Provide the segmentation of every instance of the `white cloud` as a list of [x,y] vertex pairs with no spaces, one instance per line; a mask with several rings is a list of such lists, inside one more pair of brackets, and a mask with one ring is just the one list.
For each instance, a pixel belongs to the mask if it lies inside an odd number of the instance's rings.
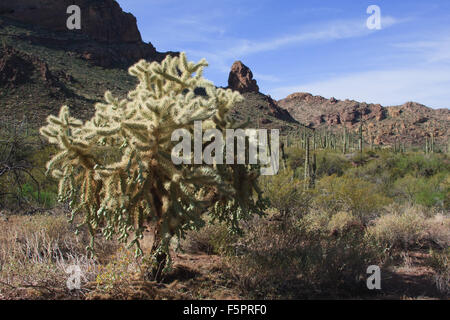
[[350,98],[361,102],[378,103],[385,105],[397,105],[402,104],[408,101],[415,101],[434,108],[445,108],[450,106],[450,66],[446,68],[438,67],[429,68],[425,67],[418,68],[387,70],[356,73],[320,81],[298,85],[275,88],[270,93],[274,98],[281,99],[294,92],[309,92],[316,95],[321,95],[328,98],[333,97],[340,99],[345,99]]
[[[221,49],[219,54],[223,59],[238,56],[244,56],[257,53],[276,50],[291,45],[299,45],[319,41],[330,41],[364,36],[374,32],[380,32],[369,30],[366,26],[366,20],[361,20],[338,20],[320,25],[306,27],[305,30],[292,35],[281,35],[275,38],[258,41],[251,41],[246,39],[236,40],[239,44],[223,51]],[[388,28],[402,21],[386,15],[382,20],[383,28]]]

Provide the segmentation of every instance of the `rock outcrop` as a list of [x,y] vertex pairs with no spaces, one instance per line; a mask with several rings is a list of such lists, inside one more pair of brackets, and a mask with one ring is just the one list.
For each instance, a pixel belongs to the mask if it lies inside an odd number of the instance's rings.
[[121,8],[117,2],[113,0],[104,0],[100,1],[96,0],[16,0],[8,1],[0,5],[0,14],[27,24],[37,25],[53,31],[62,32],[67,31],[66,21],[69,16],[66,9],[71,5],[78,5],[81,10],[81,30],[75,31],[87,35],[95,40],[112,43],[119,42],[125,42],[134,43],[142,41],[140,33],[137,27],[136,19],[132,14],[123,12]]
[[228,87],[241,93],[253,92],[258,93],[259,89],[257,82],[253,77],[252,71],[245,65],[241,61],[237,61],[232,65],[228,80]]
[[[122,67],[126,68],[141,59],[161,61],[168,54],[178,54],[176,53],[158,53],[151,43],[144,43],[138,29],[136,19],[132,14],[123,12],[119,4],[114,0],[15,0],[0,4],[0,16],[28,25],[45,29],[54,33],[37,38],[32,36],[25,40],[35,43],[42,44],[69,51],[77,52],[81,58],[89,61],[93,64],[105,67]],[[66,21],[71,14],[67,14],[67,8],[74,4],[81,8],[81,30],[68,30]]]
[[10,47],[4,47],[0,52],[0,86],[7,87],[14,87],[25,83],[31,80],[33,74],[37,73],[39,80],[51,86],[58,86],[58,79],[49,71],[48,64],[34,56],[29,55],[18,51]]

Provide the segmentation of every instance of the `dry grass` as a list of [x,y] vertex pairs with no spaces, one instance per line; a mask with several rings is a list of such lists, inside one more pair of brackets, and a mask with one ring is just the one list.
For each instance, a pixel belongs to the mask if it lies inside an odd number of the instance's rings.
[[[151,299],[191,299],[202,298],[213,299],[226,292],[226,296],[233,296],[233,290],[226,291],[222,283],[227,281],[221,278],[220,258],[216,256],[191,254],[182,259],[174,254],[175,262],[173,270],[166,275],[162,284],[146,280],[147,267],[149,262],[148,255],[135,259],[133,250],[129,250],[113,241],[107,241],[100,237],[95,242],[96,257],[88,258],[86,247],[90,240],[86,231],[81,230],[80,234],[76,237],[74,226],[69,223],[64,213],[60,210],[56,210],[51,214],[41,214],[33,216],[9,215],[0,220],[0,300],[21,299]],[[70,276],[66,271],[72,266],[78,266],[82,273],[80,290],[68,290],[67,281]],[[201,239],[208,235],[213,247],[219,249],[222,242],[223,228],[205,228]],[[191,251],[196,251],[198,238],[192,233]],[[144,238],[144,248],[151,247],[151,236]],[[216,230],[211,235],[210,230]]]
[[77,298],[84,294],[83,290],[72,292],[68,289],[66,282],[70,275],[67,271],[70,266],[78,266],[83,274],[82,283],[95,280],[98,272],[99,261],[106,258],[117,249],[117,245],[105,241],[97,243],[98,258],[89,258],[84,247],[88,244],[88,236],[84,231],[77,237],[74,233],[74,227],[68,223],[67,219],[62,213],[54,212],[51,214],[44,214],[32,216],[9,216],[8,219],[0,222],[0,293],[5,299],[25,298],[35,299],[46,298]]
[[[405,252],[405,247],[436,248],[429,270],[441,292],[448,293],[448,253],[441,249],[449,245],[449,218],[443,214],[431,214],[416,206],[391,206],[386,209],[387,213],[374,221],[372,225],[365,228],[354,215],[344,211],[333,214],[314,210],[299,220],[292,220],[289,224],[282,223],[272,215],[249,222],[243,239],[230,235],[222,225],[210,225],[199,231],[189,233],[187,239],[181,243],[187,254],[174,254],[174,267],[160,284],[145,280],[147,257],[136,259],[132,252],[113,242],[99,238],[96,242],[96,258],[88,258],[85,248],[89,241],[87,233],[82,231],[79,236],[75,236],[73,226],[69,224],[64,213],[60,211],[32,216],[9,215],[0,221],[0,299],[214,299],[222,297],[237,299],[268,298],[355,297],[365,290],[365,272],[367,265],[383,263],[385,257],[372,242],[374,238],[382,249],[386,247],[399,248],[399,252]],[[83,273],[81,290],[69,291],[66,282],[69,276],[66,271],[71,265],[77,265]],[[417,271],[416,261],[409,255],[403,255],[404,272],[407,268],[412,274]]]

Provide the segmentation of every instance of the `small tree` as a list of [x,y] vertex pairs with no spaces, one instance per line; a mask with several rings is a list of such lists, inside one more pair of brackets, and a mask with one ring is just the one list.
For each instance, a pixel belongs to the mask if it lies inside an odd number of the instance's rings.
[[36,163],[33,161],[32,156],[42,145],[39,134],[29,134],[28,124],[25,117],[20,121],[13,119],[9,119],[4,123],[0,123],[0,208],[7,205],[8,199],[14,199],[14,201],[22,210],[24,202],[29,207],[33,205],[25,195],[23,188],[27,182],[31,182],[36,189],[37,193],[37,201],[40,202],[40,184],[35,176]]
[[69,201],[73,216],[79,212],[84,214],[84,223],[91,233],[91,244],[88,249],[92,251],[95,233],[100,230],[107,239],[117,236],[117,240],[127,243],[130,234],[135,235],[129,245],[135,245],[137,256],[142,253],[139,243],[147,226],[154,225],[154,239],[152,253],[157,263],[154,276],[158,277],[166,261],[170,261],[169,244],[173,236],[183,237],[186,230],[203,226],[202,214],[207,211],[213,219],[228,223],[232,229],[239,230],[239,220],[248,218],[252,213],[261,212],[265,204],[256,183],[260,172],[258,166],[236,165],[175,165],[171,160],[171,153],[175,143],[170,140],[174,129],[184,129],[193,134],[195,121],[202,121],[203,130],[214,128],[224,132],[228,128],[233,128],[234,124],[228,113],[235,103],[242,99],[239,93],[218,88],[202,77],[202,72],[207,63],[204,59],[196,64],[188,61],[182,52],[179,57],[168,56],[162,63],[141,61],[130,68],[129,73],[138,78],[139,82],[135,90],[130,92],[127,99],[119,100],[107,91],[105,95],[106,103],[96,103],[96,113],[92,119],[84,123],[70,116],[68,106],[62,107],[58,117],[48,116],[48,126],[41,128],[41,133],[52,143],[58,145],[61,151],[48,162],[47,169],[59,182],[59,201]]

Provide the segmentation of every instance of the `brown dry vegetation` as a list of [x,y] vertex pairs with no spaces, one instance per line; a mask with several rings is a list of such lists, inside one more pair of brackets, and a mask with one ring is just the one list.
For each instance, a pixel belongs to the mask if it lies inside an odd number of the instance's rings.
[[[260,218],[248,223],[246,233],[243,237],[229,236],[225,227],[210,225],[199,231],[190,233],[181,244],[182,251],[173,251],[173,268],[159,284],[146,278],[146,257],[136,259],[133,253],[122,246],[106,241],[96,243],[97,257],[89,258],[83,249],[88,242],[87,234],[75,235],[62,210],[34,216],[22,216],[12,215],[0,223],[0,299],[255,299],[363,298],[444,298],[448,292],[448,255],[429,250],[427,244],[434,243],[448,247],[449,217],[437,216],[432,218],[414,217],[407,221],[401,216],[395,218],[389,213],[378,220],[366,230],[350,215],[342,212],[330,217],[315,213],[309,214],[296,225],[292,224],[286,225],[277,220],[275,211],[266,218]],[[381,293],[369,292],[365,286],[365,266],[378,263],[383,265],[383,289]],[[70,275],[65,272],[70,265],[78,265],[83,273],[81,290],[70,291],[65,283]],[[389,256],[367,238],[372,234],[389,244],[390,250],[398,245],[399,251]],[[417,214],[420,209],[408,207],[403,215],[412,210]],[[392,222],[386,226],[384,219]]]

